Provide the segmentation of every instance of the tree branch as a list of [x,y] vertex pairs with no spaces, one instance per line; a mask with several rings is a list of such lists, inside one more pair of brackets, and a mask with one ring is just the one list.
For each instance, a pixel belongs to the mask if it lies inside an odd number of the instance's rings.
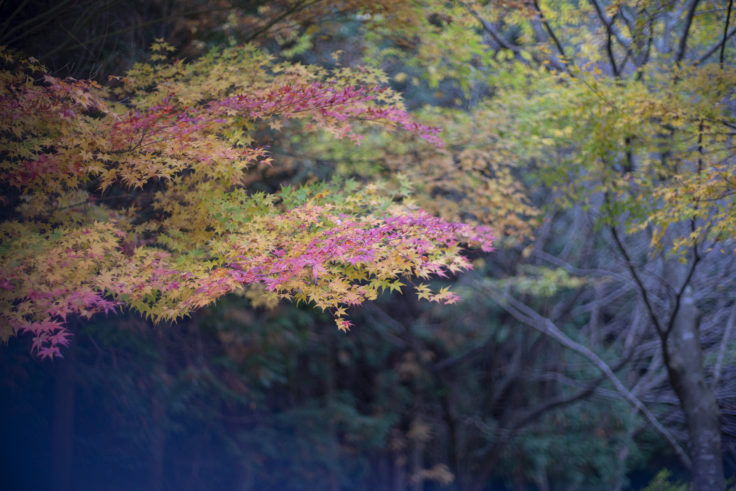
[[716,52],[720,48],[725,45],[728,40],[736,34],[736,27],[734,27],[725,35],[722,40],[714,45],[703,55],[699,58],[696,64],[697,65],[701,64]]
[[693,0],[688,11],[684,26],[683,33],[680,39],[678,50],[675,60],[676,64],[679,65],[683,58],[684,58],[687,46],[687,42],[692,22],[695,12],[700,0]]
[[[599,386],[608,378],[605,373],[592,381],[576,393],[554,399],[531,410],[526,414],[514,422],[510,431],[514,432],[545,413],[553,409],[574,403],[594,393]],[[630,351],[627,355],[620,360],[611,370],[615,372],[619,370],[630,361],[634,351]]]
[[533,253],[533,256],[562,268],[566,270],[569,273],[579,276],[591,276],[614,279],[625,282],[630,282],[630,279],[623,274],[620,274],[614,271],[610,271],[603,269],[578,268],[556,256],[540,250]]
[[615,25],[615,16],[610,19],[607,18],[598,0],[589,0],[590,4],[593,6],[600,21],[606,27],[607,31],[613,35],[619,44],[627,50],[630,50],[632,42],[624,37],[620,30]]
[[310,2],[306,2],[303,0],[286,10],[281,14],[270,21],[262,28],[258,30],[246,38],[244,42],[250,42],[268,30],[276,24],[290,15],[300,11],[317,3],[322,0],[314,0]]
[[607,39],[606,42],[606,49],[614,76],[616,78],[620,78],[620,74],[619,68],[617,65],[613,51],[612,42],[612,31],[610,27],[610,24],[606,24]]
[[[70,3],[70,0],[65,0],[60,2],[46,11],[11,28],[3,32],[0,36],[0,44],[10,44],[26,37],[50,22],[55,20],[56,18],[53,14],[65,7]],[[10,36],[14,34],[17,30],[23,33],[11,39]]]
[[650,317],[657,331],[662,338],[665,333],[661,324],[658,319],[646,289],[625,247],[622,242],[614,225],[610,225],[609,227],[617,247],[623,257],[628,269],[638,288]]
[[728,8],[727,11],[727,15],[724,27],[723,35],[723,39],[721,43],[719,59],[719,64],[722,70],[723,68],[725,52],[725,47],[728,30],[733,3],[733,0],[729,0]]
[[537,0],[532,0],[532,4],[536,10],[539,15],[539,18],[545,29],[555,45],[562,58],[562,62],[568,74],[572,75],[569,67],[568,62],[572,62],[572,59],[568,58],[565,52],[564,48],[547,21],[543,13],[540,8]]
[[[519,47],[509,43],[495,27],[470,6],[462,2],[463,7],[477,19],[484,31],[486,31],[500,47],[513,51],[517,55],[522,51]],[[547,60],[557,71],[566,71],[572,75],[566,65],[552,57]],[[526,62],[523,58],[518,57],[519,61]]]
[[542,316],[521,302],[506,294],[500,294],[492,290],[491,293],[495,300],[509,312],[518,321],[528,325],[553,338],[566,347],[586,358],[604,374],[624,398],[635,408],[640,411],[651,425],[657,431],[666,439],[680,459],[682,463],[689,471],[693,466],[690,459],[671,433],[664,427],[640,400],[623,385],[609,366],[589,348],[574,341],[567,336],[550,320]]
[[516,52],[521,51],[518,47],[511,44],[497,31],[493,25],[480,15],[477,11],[467,4],[463,3],[464,8],[479,21],[483,29],[502,47]]

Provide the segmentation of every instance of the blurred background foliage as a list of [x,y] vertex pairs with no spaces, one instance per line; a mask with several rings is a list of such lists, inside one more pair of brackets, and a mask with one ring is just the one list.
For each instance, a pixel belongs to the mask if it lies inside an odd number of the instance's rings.
[[[15,338],[0,348],[0,411],[2,447],[0,478],[10,489],[349,490],[620,489],[684,489],[688,474],[672,448],[584,357],[521,321],[503,305],[509,294],[556,324],[569,339],[593,350],[686,447],[685,418],[668,383],[655,334],[647,331],[647,312],[605,228],[606,207],[599,186],[573,187],[576,178],[598,176],[594,163],[617,138],[647,138],[635,126],[651,113],[618,126],[602,114],[606,105],[576,84],[556,85],[565,68],[549,48],[542,20],[549,23],[572,56],[588,60],[577,81],[598,67],[605,39],[590,4],[552,0],[544,4],[546,18],[529,17],[529,3],[510,0],[494,6],[484,2],[319,0],[238,1],[28,0],[0,3],[0,43],[37,58],[56,75],[106,80],[147,57],[150,44],[159,37],[176,47],[175,58],[191,59],[223,46],[252,42],[283,60],[329,67],[364,65],[380,69],[420,120],[444,127],[445,149],[421,148],[397,135],[369,135],[360,147],[317,136],[307,142],[297,136],[271,141],[274,165],[253,174],[252,190],[326,178],[385,179],[389,188],[441,216],[491,224],[498,233],[498,251],[473,256],[475,271],[436,283],[437,288],[451,284],[463,301],[451,307],[420,303],[413,295],[384,297],[351,313],[356,327],[348,334],[339,333],[327,316],[309,306],[286,304],[263,310],[244,298],[228,297],[175,326],[154,326],[132,314],[80,323],[65,359],[51,363],[31,359],[25,340]],[[735,316],[733,239],[723,235],[706,244],[724,246],[724,254],[711,254],[693,277],[707,371],[721,410],[724,463],[730,476],[736,468],[736,368],[730,335]],[[633,48],[624,56],[641,61],[655,19],[686,14],[663,2],[621,2],[621,16],[651,12],[649,25],[629,25]],[[700,58],[719,36],[726,4],[702,1],[692,37],[690,58]],[[625,238],[633,256],[656,278],[671,256],[653,256],[649,247],[652,233],[638,229]],[[622,192],[617,217],[635,222],[637,196],[627,202]],[[623,83],[636,95],[636,82],[615,82],[596,88],[614,99]],[[726,66],[734,62],[733,42],[726,49]],[[659,66],[647,75],[653,77],[669,68]],[[552,59],[531,70],[529,62]]]

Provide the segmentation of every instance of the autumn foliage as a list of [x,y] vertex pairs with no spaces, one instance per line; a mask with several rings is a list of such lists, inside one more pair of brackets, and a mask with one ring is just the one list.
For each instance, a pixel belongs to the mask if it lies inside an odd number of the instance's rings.
[[[274,139],[283,134],[313,135],[322,132],[359,143],[362,135],[373,127],[403,130],[439,147],[438,128],[423,125],[409,118],[396,94],[380,85],[380,73],[366,69],[328,71],[294,64],[277,63],[249,45],[210,54],[194,62],[165,62],[168,45],[155,43],[151,62],[134,66],[124,77],[112,77],[108,87],[86,80],[61,80],[46,73],[39,64],[2,52],[5,67],[0,75],[0,168],[5,203],[12,209],[0,226],[2,236],[0,293],[2,338],[26,332],[33,336],[33,350],[43,358],[56,356],[68,341],[67,321],[74,316],[88,317],[130,307],[157,321],[173,321],[229,293],[246,291],[258,306],[286,299],[312,303],[333,313],[339,329],[349,328],[346,308],[375,298],[381,290],[399,290],[404,278],[451,274],[471,267],[458,246],[463,243],[491,250],[491,229],[437,219],[403,199],[403,195],[379,183],[365,184],[352,181],[317,182],[269,193],[248,189],[248,174],[271,163],[272,156],[258,138]],[[446,289],[435,293],[422,283],[416,287],[420,297],[451,304],[457,297]]]

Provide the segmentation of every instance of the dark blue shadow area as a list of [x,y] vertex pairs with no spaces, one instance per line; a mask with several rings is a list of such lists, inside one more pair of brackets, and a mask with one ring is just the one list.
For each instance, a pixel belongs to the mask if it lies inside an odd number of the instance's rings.
[[[496,407],[485,401],[493,375],[503,369],[503,356],[478,357],[466,366],[433,378],[429,371],[421,372],[414,351],[391,328],[375,325],[343,335],[318,313],[288,307],[271,314],[247,312],[236,301],[231,309],[225,304],[178,326],[153,327],[135,315],[84,323],[76,329],[72,344],[61,360],[38,360],[29,354],[29,339],[14,338],[0,348],[0,491],[62,491],[347,490],[411,489],[411,468],[429,473],[420,490],[479,489],[485,491],[538,489],[528,470],[540,456],[548,458],[549,489],[567,489],[580,482],[577,489],[609,489],[616,470],[615,451],[626,431],[628,407],[605,400],[584,401],[539,419],[538,425],[509,442],[487,439],[475,424],[495,425],[513,399],[519,412],[538,394],[536,381],[516,381]],[[672,480],[685,481],[688,477],[661,439],[650,434],[629,447],[642,455],[628,465],[625,489],[642,489],[660,470],[669,468]],[[492,445],[500,445],[496,461],[484,475],[471,463]],[[428,343],[437,359],[451,355]],[[461,412],[479,417],[466,419]]]
[[7,346],[0,346],[0,374],[2,378],[0,393],[0,480],[0,488],[21,491],[30,491],[50,489],[51,444],[53,407],[53,381],[50,365],[35,363],[27,353],[27,345],[12,338]]

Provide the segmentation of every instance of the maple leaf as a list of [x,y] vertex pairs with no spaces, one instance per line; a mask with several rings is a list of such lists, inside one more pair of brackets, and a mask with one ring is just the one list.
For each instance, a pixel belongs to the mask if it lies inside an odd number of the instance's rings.
[[422,283],[416,286],[415,289],[417,296],[420,300],[425,299],[429,300],[431,297],[432,293],[428,286],[427,285]]
[[345,332],[349,331],[350,329],[353,325],[350,321],[340,318],[335,318],[335,320],[338,330]]

